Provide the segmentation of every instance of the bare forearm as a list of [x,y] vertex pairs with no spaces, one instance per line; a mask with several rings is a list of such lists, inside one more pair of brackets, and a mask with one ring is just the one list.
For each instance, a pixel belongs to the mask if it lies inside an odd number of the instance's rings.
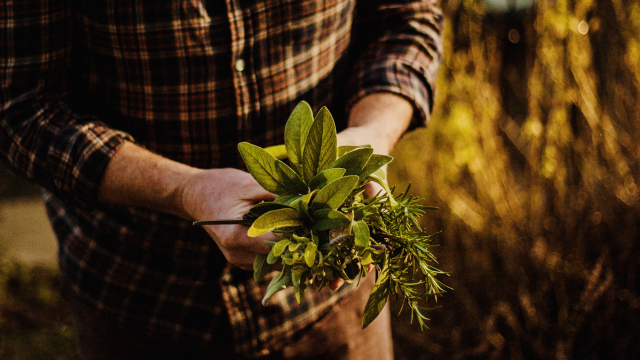
[[148,151],[128,141],[112,158],[104,174],[98,194],[98,200],[103,203],[140,207],[177,215],[186,219],[191,220],[183,208],[181,198],[184,187],[190,176],[201,170],[199,170],[168,159]]
[[374,93],[363,98],[352,107],[348,123],[349,127],[340,133],[340,140],[341,144],[359,145],[368,144],[372,145],[377,153],[382,154],[388,154],[389,152],[407,129],[411,121],[413,114],[413,108],[410,102],[400,96],[390,93]]

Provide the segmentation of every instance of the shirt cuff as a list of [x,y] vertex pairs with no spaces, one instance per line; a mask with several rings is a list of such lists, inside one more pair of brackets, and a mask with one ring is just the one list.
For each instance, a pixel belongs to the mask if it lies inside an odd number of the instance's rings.
[[63,129],[56,137],[49,149],[48,159],[51,163],[52,174],[55,193],[66,202],[84,207],[94,205],[97,201],[98,192],[104,173],[109,162],[118,149],[127,141],[134,141],[132,137],[126,133],[112,129],[100,123],[94,122]]

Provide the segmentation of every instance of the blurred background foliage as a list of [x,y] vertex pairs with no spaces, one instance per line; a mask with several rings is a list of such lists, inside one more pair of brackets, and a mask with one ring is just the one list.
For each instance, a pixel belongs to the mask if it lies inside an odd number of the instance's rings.
[[414,191],[441,209],[426,216],[425,225],[434,230],[443,230],[436,253],[442,268],[453,273],[445,282],[456,289],[442,299],[442,308],[432,312],[431,330],[419,337],[396,322],[396,350],[398,359],[640,359],[640,243],[640,218],[638,193],[640,122],[640,4],[635,0],[540,0],[528,8],[516,9],[517,1],[507,0],[506,12],[488,12],[486,4],[476,0],[445,1],[446,23],[445,56],[438,83],[436,104],[429,128],[411,133],[398,147],[390,183],[412,182]]
[[[402,188],[411,182],[412,192],[426,198],[425,203],[441,207],[425,215],[424,224],[430,231],[444,231],[435,250],[442,268],[453,273],[445,282],[456,290],[438,300],[442,308],[431,312],[430,330],[422,334],[403,317],[393,319],[396,359],[640,359],[640,244],[639,180],[640,100],[640,4],[635,0],[451,0],[442,2],[446,14],[445,55],[438,82],[437,97],[430,126],[406,135],[395,151],[396,160],[390,168],[390,182]],[[59,280],[56,271],[46,267],[27,267],[5,259],[0,267],[0,359],[73,359],[72,323],[58,295]]]
[[28,266],[8,260],[2,260],[0,264],[0,359],[11,360],[68,360],[77,359],[74,341],[73,324],[70,316],[59,293],[60,279],[58,271],[50,266]]

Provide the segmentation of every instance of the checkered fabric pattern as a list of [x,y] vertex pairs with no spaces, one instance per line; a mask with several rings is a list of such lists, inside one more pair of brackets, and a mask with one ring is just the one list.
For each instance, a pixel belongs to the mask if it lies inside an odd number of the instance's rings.
[[128,140],[166,157],[200,168],[243,167],[235,145],[244,140],[264,147],[283,142],[284,125],[292,109],[303,99],[317,108],[328,105],[342,128],[350,105],[372,92],[391,92],[404,97],[414,105],[414,127],[427,124],[441,52],[442,16],[438,1],[398,0],[228,0],[224,1],[138,0],[4,0],[0,5],[0,157],[17,173],[38,182],[47,190],[45,197],[48,213],[60,244],[60,265],[70,292],[111,318],[151,335],[210,343],[222,318],[231,321],[237,352],[253,358],[274,351],[327,313],[332,305],[354,290],[348,286],[339,292],[309,291],[302,306],[286,290],[273,297],[268,307],[259,304],[269,279],[258,285],[246,274],[232,269],[206,233],[175,217],[145,210],[101,205],[96,200],[100,179],[112,155]]

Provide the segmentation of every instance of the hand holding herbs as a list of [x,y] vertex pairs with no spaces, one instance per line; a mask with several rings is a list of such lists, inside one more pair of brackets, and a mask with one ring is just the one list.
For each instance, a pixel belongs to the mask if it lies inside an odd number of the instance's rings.
[[[377,280],[365,308],[362,324],[364,328],[374,320],[383,308],[390,293],[402,298],[402,308],[408,307],[419,323],[421,332],[426,327],[424,311],[429,309],[420,305],[420,301],[443,294],[448,287],[439,281],[435,276],[447,274],[431,265],[437,261],[429,250],[437,234],[429,235],[420,228],[417,218],[423,215],[425,209],[434,209],[420,204],[421,199],[408,195],[408,190],[394,197],[393,192],[386,184],[382,167],[392,161],[392,157],[375,154],[369,145],[338,147],[335,124],[328,110],[324,107],[314,116],[307,102],[301,102],[292,113],[285,127],[285,144],[266,149],[244,142],[237,145],[249,172],[264,189],[278,196],[272,201],[266,201],[252,207],[250,211],[257,218],[248,231],[249,238],[272,232],[279,237],[280,241],[265,241],[272,248],[268,255],[258,254],[254,263],[254,280],[261,281],[274,265],[280,264],[283,268],[268,286],[263,305],[274,293],[293,285],[297,300],[301,303],[308,285],[315,283],[321,288],[338,276],[349,283],[367,274],[368,264],[373,264],[377,272]],[[378,184],[385,190],[370,198],[363,198],[364,188],[370,181]]]

